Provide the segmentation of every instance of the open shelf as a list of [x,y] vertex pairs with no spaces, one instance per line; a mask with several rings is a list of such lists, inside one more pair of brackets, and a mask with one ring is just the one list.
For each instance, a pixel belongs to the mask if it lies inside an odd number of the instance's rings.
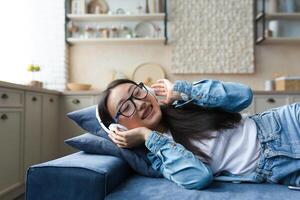
[[67,38],[67,42],[71,44],[100,44],[107,43],[107,44],[111,43],[112,44],[116,43],[116,44],[120,43],[135,44],[156,44],[161,43],[162,45],[165,41],[165,38],[129,38],[131,39],[123,38],[93,38],[89,39],[75,38]]
[[[268,31],[277,31],[275,23],[274,26],[270,24],[270,22],[275,21],[283,25],[287,25],[290,27],[295,28],[296,25],[290,26],[295,23],[290,21],[300,22],[300,12],[267,12],[267,7],[268,5],[265,0],[261,1],[257,0],[255,0],[254,7],[254,14],[255,20],[254,18],[255,24],[254,30],[255,40],[256,44],[286,44],[291,45],[295,44],[299,45],[300,43],[300,34],[299,36],[293,32],[293,36],[287,36],[290,34],[282,34],[286,36],[272,37],[267,37],[273,33]],[[285,28],[285,31],[288,32],[287,28]]]
[[[160,8],[154,13],[139,13],[136,9],[139,4],[135,2],[131,1],[122,1],[122,2],[126,8],[124,11],[127,14],[116,14],[115,6],[120,7],[119,3],[108,2],[113,5],[107,14],[91,14],[84,10],[76,11],[72,13],[72,0],[65,0],[65,14],[66,21],[65,25],[66,39],[67,44],[101,44],[103,43],[112,44],[162,44],[167,45],[168,41],[168,21],[167,4],[167,0],[162,0],[162,4]],[[144,22],[149,22],[153,24],[154,28],[159,27],[160,29],[153,38],[122,38],[114,37],[104,38],[102,34],[98,34],[99,38],[72,38],[71,35],[78,33],[78,35],[85,35],[87,32],[86,27],[96,28],[101,27],[110,31],[114,31],[113,28],[118,30],[125,26],[132,32],[131,37],[139,34],[134,34],[135,27]],[[148,27],[144,27],[144,31],[148,31]],[[143,34],[150,36],[152,34]],[[141,29],[144,26],[140,26]]]
[[270,14],[266,14],[265,17],[268,20],[300,20],[300,13],[274,13]]
[[164,20],[165,16],[165,14],[163,13],[158,13],[154,14],[147,14],[133,15],[121,14],[116,15],[102,14],[85,14],[81,15],[69,14],[68,13],[67,18],[73,21],[82,22],[89,22],[94,21],[92,22],[107,21],[155,21]]
[[[266,37],[264,40],[264,44],[294,44],[299,45],[300,43],[300,37]],[[258,38],[258,40],[262,40],[262,38]]]

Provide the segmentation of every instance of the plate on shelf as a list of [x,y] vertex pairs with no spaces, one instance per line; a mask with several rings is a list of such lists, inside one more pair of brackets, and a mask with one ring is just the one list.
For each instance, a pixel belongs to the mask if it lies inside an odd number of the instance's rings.
[[158,80],[160,79],[164,79],[165,77],[165,73],[161,65],[154,63],[145,63],[136,67],[136,68],[133,73],[132,78],[133,81],[138,82],[142,82],[148,86],[150,86]]
[[149,22],[141,22],[136,25],[134,29],[136,37],[147,37],[151,38],[155,36],[155,27],[153,23]]

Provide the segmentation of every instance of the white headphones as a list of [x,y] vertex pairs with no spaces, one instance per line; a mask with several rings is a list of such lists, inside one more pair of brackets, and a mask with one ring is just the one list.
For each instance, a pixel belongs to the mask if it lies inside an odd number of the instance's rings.
[[96,110],[96,117],[101,127],[108,133],[109,133],[109,129],[105,126],[101,120],[100,115],[99,117],[98,107],[96,104],[95,108],[96,106],[95,112]]

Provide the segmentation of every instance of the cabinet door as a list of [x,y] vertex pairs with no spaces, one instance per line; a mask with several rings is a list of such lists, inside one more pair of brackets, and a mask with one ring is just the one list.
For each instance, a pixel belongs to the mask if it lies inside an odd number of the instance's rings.
[[26,170],[32,165],[39,163],[41,160],[41,142],[42,126],[41,128],[42,122],[42,98],[41,94],[35,93],[26,93],[25,96],[25,170]]
[[94,98],[91,94],[91,96],[77,96],[73,95],[75,96],[66,96],[62,97],[61,103],[61,107],[62,113],[61,111],[60,126],[61,127],[60,134],[61,132],[60,141],[60,148],[61,156],[76,152],[76,150],[75,150],[64,143],[64,140],[77,136],[86,132],[69,119],[66,115],[69,112],[81,109],[90,106],[94,105]]
[[0,109],[0,160],[1,158],[0,167],[0,200],[1,198],[1,194],[4,194],[16,188],[23,183],[23,160],[22,145],[23,139],[22,135],[23,117],[23,111],[19,110],[8,110]]
[[260,113],[269,109],[279,107],[285,105],[289,103],[288,98],[287,96],[283,95],[258,95],[254,97],[255,105],[255,111],[256,113]]
[[291,102],[289,103],[297,103],[295,102],[300,103],[300,96],[298,95],[295,95],[291,96]]
[[41,156],[41,160],[42,162],[50,160],[57,158],[59,150],[58,139],[59,134],[58,129],[59,115],[59,97],[56,95],[43,95],[42,119],[42,125]]
[[94,98],[94,103],[95,105],[99,103],[101,96],[99,95],[95,95]]

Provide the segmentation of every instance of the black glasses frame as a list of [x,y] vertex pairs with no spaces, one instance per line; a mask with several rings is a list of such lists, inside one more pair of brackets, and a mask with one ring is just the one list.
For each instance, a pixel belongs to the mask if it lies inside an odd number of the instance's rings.
[[[135,102],[134,103],[133,99],[142,100],[146,98],[147,98],[147,97],[149,93],[148,89],[145,86],[141,81],[133,90],[131,94],[120,106],[115,116],[114,117],[114,121],[117,122],[120,115],[124,116],[125,117],[129,118],[134,115],[135,111],[136,113],[136,107],[137,109]],[[128,116],[124,114],[121,112],[120,111],[120,110],[122,107],[127,101],[131,101],[133,104],[135,108],[133,113],[132,114]],[[145,97],[141,98],[138,98],[134,96],[133,95],[137,88],[144,89],[145,89],[146,93]]]

